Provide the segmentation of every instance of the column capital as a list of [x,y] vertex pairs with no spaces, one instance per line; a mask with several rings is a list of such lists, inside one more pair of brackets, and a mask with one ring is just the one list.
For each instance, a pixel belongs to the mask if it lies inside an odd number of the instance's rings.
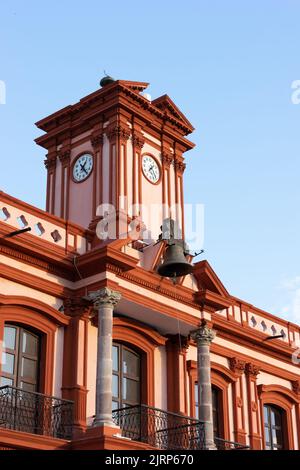
[[197,344],[209,345],[214,339],[216,335],[216,333],[213,329],[209,328],[206,321],[202,319],[200,327],[198,329],[191,332],[191,338],[197,342]]
[[100,289],[99,290],[90,292],[86,298],[91,301],[94,305],[95,308],[98,308],[100,306],[110,306],[113,308],[115,307],[121,298],[121,294],[106,287]]

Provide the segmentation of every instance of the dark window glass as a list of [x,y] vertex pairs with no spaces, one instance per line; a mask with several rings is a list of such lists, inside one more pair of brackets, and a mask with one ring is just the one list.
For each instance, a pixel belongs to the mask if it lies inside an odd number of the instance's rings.
[[113,368],[114,371],[118,371],[119,369],[119,350],[117,346],[113,345],[112,350]]
[[113,409],[121,408],[125,406],[140,404],[140,374],[141,360],[139,355],[134,351],[120,344],[115,343],[113,346],[113,374],[112,383],[113,405]]
[[265,444],[267,450],[278,450],[283,449],[283,432],[282,427],[283,413],[281,409],[277,407],[270,405],[264,405],[264,424]]
[[[214,433],[215,437],[221,437],[220,434],[220,404],[219,406],[220,400],[220,394],[219,389],[213,386],[212,387],[212,407],[213,421],[213,425]],[[195,383],[194,388],[195,413],[195,417],[199,419],[199,413],[198,392],[198,383]]]
[[14,325],[5,325],[4,330],[4,338],[1,371],[1,385],[10,385],[32,391],[37,391],[38,387],[39,363],[39,337],[30,331]]
[[4,348],[6,349],[10,349],[14,350],[15,348],[16,332],[16,328],[6,326],[4,329]]

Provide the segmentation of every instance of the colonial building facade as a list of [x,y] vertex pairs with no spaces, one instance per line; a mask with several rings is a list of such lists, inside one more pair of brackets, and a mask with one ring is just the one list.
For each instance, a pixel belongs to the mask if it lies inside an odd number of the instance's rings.
[[[45,133],[35,141],[46,150],[47,190],[46,211],[40,210],[4,192],[0,192],[0,411],[0,449],[234,449],[300,449],[300,373],[296,351],[300,344],[300,328],[231,295],[206,260],[194,263],[192,274],[173,280],[159,276],[157,268],[164,258],[166,244],[163,239],[157,243],[162,218],[175,217],[184,236],[184,201],[183,194],[184,154],[194,146],[186,137],[193,131],[192,125],[167,95],[151,100],[145,92],[148,83],[105,79],[100,89],[38,122],[37,127]],[[151,204],[158,208],[150,218],[147,209]]]

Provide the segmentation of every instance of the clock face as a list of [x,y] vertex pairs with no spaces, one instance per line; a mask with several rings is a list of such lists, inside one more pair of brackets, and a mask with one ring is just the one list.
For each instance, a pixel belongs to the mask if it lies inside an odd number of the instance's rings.
[[84,154],[80,156],[79,156],[75,162],[73,168],[73,177],[76,182],[80,182],[84,180],[89,176],[92,171],[93,167],[93,159],[92,155],[88,154]]
[[142,168],[144,175],[150,182],[155,184],[159,181],[160,177],[160,168],[157,162],[154,158],[149,155],[144,155],[142,159]]

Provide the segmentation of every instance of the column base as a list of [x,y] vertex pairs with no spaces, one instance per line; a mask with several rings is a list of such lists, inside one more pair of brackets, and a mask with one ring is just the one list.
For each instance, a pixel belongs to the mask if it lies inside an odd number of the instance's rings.
[[95,418],[92,424],[92,428],[101,427],[106,427],[116,429],[120,429],[112,420],[98,419]]

